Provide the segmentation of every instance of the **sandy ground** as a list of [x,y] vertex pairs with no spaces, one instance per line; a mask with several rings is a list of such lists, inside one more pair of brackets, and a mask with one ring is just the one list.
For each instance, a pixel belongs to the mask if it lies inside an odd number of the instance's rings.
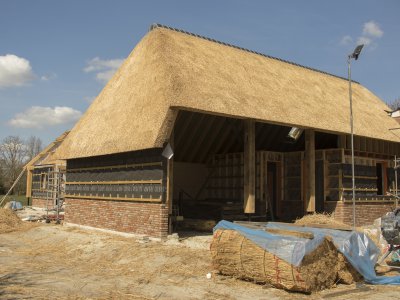
[[0,299],[173,299],[352,299],[356,298],[371,299],[400,299],[400,287],[387,286],[355,285],[348,286],[340,285],[333,289],[310,295],[287,292],[273,288],[218,275],[213,273],[211,279],[206,279],[206,274],[212,271],[210,255],[207,247],[212,236],[187,237],[180,241],[174,238],[164,242],[152,241],[59,225],[43,224],[24,231],[0,234]]

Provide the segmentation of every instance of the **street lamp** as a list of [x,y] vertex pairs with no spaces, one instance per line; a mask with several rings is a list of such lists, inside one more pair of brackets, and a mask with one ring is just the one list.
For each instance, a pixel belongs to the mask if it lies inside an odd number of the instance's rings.
[[351,153],[352,175],[352,194],[353,216],[353,230],[355,230],[356,223],[355,218],[356,220],[355,213],[356,209],[355,202],[355,180],[354,159],[354,143],[353,122],[353,118],[352,99],[352,95],[351,74],[351,60],[353,57],[356,61],[357,60],[359,56],[364,45],[362,44],[356,47],[352,54],[348,55],[348,74],[349,88],[350,110],[350,115],[351,137]]

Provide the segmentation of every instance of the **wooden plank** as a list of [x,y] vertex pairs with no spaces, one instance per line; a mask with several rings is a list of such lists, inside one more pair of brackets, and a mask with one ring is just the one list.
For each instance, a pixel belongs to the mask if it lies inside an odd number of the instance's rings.
[[305,164],[307,177],[306,178],[307,181],[306,186],[305,197],[305,201],[306,212],[315,212],[315,134],[314,130],[306,129],[305,132]]
[[269,228],[264,229],[264,230],[270,233],[278,235],[284,235],[291,236],[308,239],[312,239],[314,238],[314,234],[309,232],[303,232],[291,230],[281,229]]
[[273,224],[281,224],[293,226],[298,227],[304,227],[302,226],[297,226],[294,224],[289,223],[273,222],[262,222],[240,221],[234,221],[235,224],[238,224],[244,227],[251,228],[249,229],[263,230],[270,233],[280,235],[285,235],[292,236],[309,239],[313,239],[314,238],[314,234],[309,232],[302,232],[294,230],[275,228],[266,228],[266,225],[270,223]]
[[[295,224],[292,224],[296,226],[307,227],[315,228],[330,229],[346,231],[352,231],[352,230],[351,226],[343,226],[327,224],[322,224],[309,223],[305,224],[299,225]],[[291,223],[290,225],[292,225]]]
[[149,166],[162,166],[162,162],[152,162],[148,163],[130,164],[121,165],[117,165],[100,167],[96,167],[76,168],[68,168],[68,171],[78,171],[97,170],[106,170],[111,169],[130,168],[137,168]]
[[66,198],[81,199],[106,200],[121,201],[125,201],[144,202],[152,202],[161,203],[161,198],[135,198],[121,197],[117,197],[97,196],[93,195],[91,196],[77,195],[69,194],[65,194],[64,197]]
[[352,231],[352,227],[350,226],[345,225],[341,226],[342,225],[323,224],[310,223],[302,224],[298,224],[279,222],[270,222],[268,223],[275,224],[280,224],[292,226],[297,227],[306,227],[317,228],[330,229],[348,231]]
[[106,185],[110,185],[129,184],[162,184],[162,180],[138,180],[140,181],[135,180],[137,181],[99,181],[93,182],[95,181],[79,182],[67,182],[64,184],[69,185],[102,185],[102,184]]
[[252,120],[244,120],[244,125],[245,130],[244,135],[244,213],[251,214],[255,214],[255,173],[256,169],[255,158],[255,122]]

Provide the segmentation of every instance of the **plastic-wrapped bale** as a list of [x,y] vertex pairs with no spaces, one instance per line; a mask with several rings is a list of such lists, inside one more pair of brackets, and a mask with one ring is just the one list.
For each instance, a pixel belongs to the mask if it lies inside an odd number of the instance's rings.
[[272,286],[292,291],[298,291],[308,293],[321,290],[332,287],[336,283],[337,275],[337,262],[338,252],[330,239],[326,238],[316,249],[304,256],[303,260],[299,266],[294,266],[260,247],[245,237],[235,230],[227,230],[219,229],[215,231],[211,245],[211,251],[214,268],[224,275],[229,275],[234,277],[272,285]]

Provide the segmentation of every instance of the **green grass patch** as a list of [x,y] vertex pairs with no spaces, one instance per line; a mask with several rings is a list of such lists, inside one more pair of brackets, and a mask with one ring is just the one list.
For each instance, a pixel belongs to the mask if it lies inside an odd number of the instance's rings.
[[[7,202],[12,201],[13,201],[22,202],[20,203],[24,206],[27,206],[28,202],[28,198],[24,195],[11,195],[7,196],[2,205],[3,207]],[[2,199],[4,195],[0,195],[0,200]]]

